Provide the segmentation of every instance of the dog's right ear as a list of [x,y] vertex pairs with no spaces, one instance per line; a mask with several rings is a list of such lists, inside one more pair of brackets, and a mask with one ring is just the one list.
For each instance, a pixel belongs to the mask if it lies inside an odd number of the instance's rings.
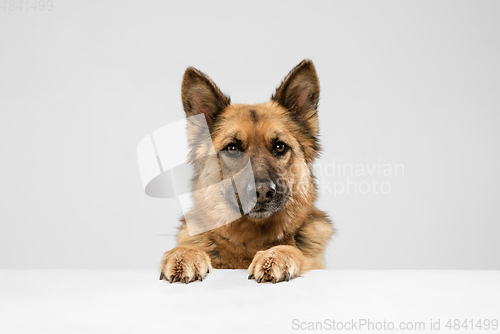
[[200,71],[190,66],[185,72],[182,84],[182,100],[184,109],[187,117],[196,115],[201,113],[205,114],[207,124],[210,126],[220,112],[230,105],[230,98],[224,95],[217,86],[213,83],[211,79]]
[[291,112],[295,119],[309,127],[313,134],[317,134],[318,130],[318,123],[317,110],[319,98],[319,82],[314,65],[311,60],[305,59],[294,68],[290,72],[277,89],[275,94],[270,98],[279,103]]

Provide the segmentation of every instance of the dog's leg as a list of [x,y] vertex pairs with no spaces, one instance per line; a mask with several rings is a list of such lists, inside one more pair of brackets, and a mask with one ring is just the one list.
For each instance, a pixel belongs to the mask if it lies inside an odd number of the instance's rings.
[[187,283],[198,280],[203,281],[203,280],[211,269],[211,262],[209,257],[205,251],[199,246],[192,244],[188,244],[184,245],[180,245],[164,254],[161,261],[160,272],[160,281],[164,278],[171,283],[174,282],[178,282]]
[[326,245],[330,237],[334,232],[332,225],[324,213],[316,210],[311,216],[296,232],[294,238],[294,245],[281,245],[262,251],[256,253],[248,270],[250,274],[249,279],[254,278],[258,283],[269,281],[273,282],[286,281],[299,276],[308,270],[324,268],[323,256]]

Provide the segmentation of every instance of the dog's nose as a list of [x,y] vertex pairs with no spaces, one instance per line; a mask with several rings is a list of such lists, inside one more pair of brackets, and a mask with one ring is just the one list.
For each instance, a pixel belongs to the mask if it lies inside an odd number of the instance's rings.
[[252,184],[247,187],[247,192],[249,196],[251,196],[253,191],[254,192],[257,198],[257,203],[261,203],[263,204],[268,202],[272,200],[276,195],[276,186],[274,182],[272,181],[257,181],[259,182],[255,182],[255,189]]

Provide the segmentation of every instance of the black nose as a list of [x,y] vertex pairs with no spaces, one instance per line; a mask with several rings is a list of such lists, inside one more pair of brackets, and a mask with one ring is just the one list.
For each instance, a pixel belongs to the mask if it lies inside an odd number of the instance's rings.
[[259,182],[255,182],[255,188],[251,185],[247,187],[247,192],[250,197],[254,191],[257,198],[257,203],[261,203],[263,204],[271,201],[276,195],[276,186],[274,182],[270,181],[257,181]]

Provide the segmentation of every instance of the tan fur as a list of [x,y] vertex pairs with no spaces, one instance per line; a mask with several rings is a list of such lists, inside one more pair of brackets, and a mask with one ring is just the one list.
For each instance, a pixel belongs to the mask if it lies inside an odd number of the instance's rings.
[[[300,275],[308,270],[324,268],[323,254],[327,243],[334,231],[331,222],[325,214],[314,207],[316,188],[312,171],[312,163],[319,151],[318,136],[317,104],[319,96],[319,86],[314,67],[310,61],[304,61],[290,72],[269,102],[253,105],[231,104],[229,98],[223,95],[210,79],[197,70],[187,69],[183,83],[183,104],[188,116],[200,113],[205,113],[215,151],[221,151],[235,135],[241,141],[245,152],[250,157],[255,175],[265,170],[278,173],[290,192],[284,208],[267,218],[259,219],[245,215],[233,222],[197,235],[190,236],[184,217],[177,236],[178,246],[164,254],[161,263],[161,278],[166,277],[170,282],[179,281],[187,283],[197,279],[202,280],[211,266],[215,268],[248,269],[250,276],[259,282],[273,282],[286,281]],[[208,219],[215,219],[224,214],[226,208],[223,199],[215,206],[207,202],[206,198],[212,198],[217,195],[203,190],[193,195],[194,207],[187,215],[191,221],[197,221],[201,224]],[[192,149],[190,160],[196,162],[192,188],[199,188],[201,184],[213,184],[220,173],[220,156],[219,166],[201,163],[198,159],[207,148],[197,146],[196,136],[191,134],[190,143]],[[269,153],[273,140],[278,137],[291,148],[284,156],[276,157]]]

